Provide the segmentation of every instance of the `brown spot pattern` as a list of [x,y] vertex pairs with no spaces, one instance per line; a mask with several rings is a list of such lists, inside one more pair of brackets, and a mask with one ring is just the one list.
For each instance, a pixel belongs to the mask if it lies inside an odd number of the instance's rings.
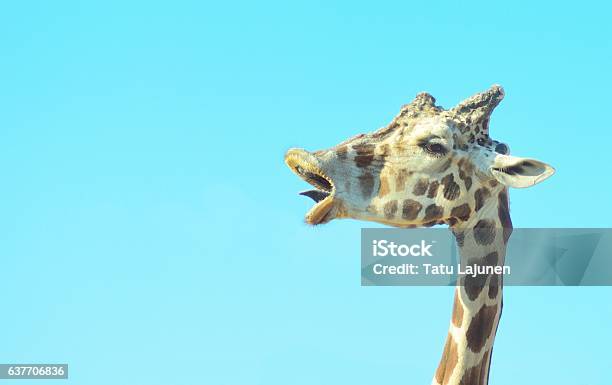
[[487,385],[488,378],[489,362],[490,351],[486,351],[481,361],[481,362],[470,368],[464,372],[462,377],[460,381],[460,385]]
[[472,178],[468,176],[468,177],[465,178],[464,182],[466,189],[466,191],[470,192],[469,191],[472,185]]
[[427,191],[428,185],[428,180],[423,178],[417,181],[413,189],[413,194],[414,194],[418,196],[423,195]]
[[498,275],[495,274],[491,276],[491,278],[488,291],[488,296],[490,299],[494,299],[497,295],[499,291],[500,280]]
[[361,144],[356,144],[352,146],[353,150],[354,150],[359,154],[372,154],[374,151],[375,145],[370,143],[359,143]]
[[423,220],[426,221],[436,220],[441,218],[443,214],[443,207],[435,205],[436,204],[430,204],[425,210],[425,216]]
[[365,173],[358,177],[358,178],[360,185],[363,198],[366,199],[370,198],[373,192],[375,182],[374,179],[373,175],[370,173]]
[[444,197],[448,200],[454,200],[459,196],[460,192],[460,188],[458,184],[454,180],[454,175],[451,173],[442,178],[441,182],[444,187],[443,191]]
[[507,243],[509,238],[511,235],[513,227],[509,212],[509,206],[508,197],[506,191],[500,191],[498,198],[498,214],[503,231],[504,242]]
[[471,210],[469,204],[464,204],[456,207],[451,210],[451,217],[454,217],[459,219],[463,221],[466,221],[470,216]]
[[[473,301],[478,297],[485,286],[486,281],[489,275],[485,274],[478,274],[475,276],[469,275],[464,277],[464,284],[466,293],[469,299]],[[485,256],[480,260],[474,258],[469,260],[468,263],[470,265],[485,266],[496,266],[498,263],[498,253],[495,251],[490,253]]]
[[456,239],[456,241],[459,247],[463,247],[465,238],[465,233],[462,231],[456,231],[453,229],[451,229]]
[[[485,285],[488,275],[477,274],[476,276],[469,275],[463,276],[463,283],[466,294],[470,301],[474,301],[479,296]],[[470,259],[469,264],[472,265],[474,264],[479,265],[476,261]]]
[[384,176],[381,176],[380,181],[380,186],[378,196],[382,198],[390,192],[388,178]]
[[427,195],[429,198],[433,198],[436,196],[439,185],[439,183],[438,181],[434,181],[430,183]]
[[488,306],[484,304],[471,320],[468,329],[466,333],[467,345],[472,352],[479,353],[485,345],[486,341],[492,333],[494,324],[496,319],[496,305]]
[[404,190],[406,181],[409,174],[409,172],[405,169],[400,169],[398,172],[396,179],[396,192],[400,192]]
[[385,143],[379,147],[379,154],[384,157],[388,156],[389,152],[389,145]]
[[356,153],[355,158],[355,162],[358,167],[363,168],[369,166],[372,162],[374,158],[373,152],[375,147],[373,144],[364,143],[352,146]]
[[371,155],[356,155],[354,160],[358,168],[364,168],[368,166],[373,162],[374,156],[370,154]]
[[485,202],[490,196],[490,192],[486,187],[482,187],[478,189],[477,189],[474,194],[475,200],[475,211],[477,212],[483,207]]
[[488,266],[496,266],[498,263],[498,259],[499,255],[497,251],[493,251],[485,256],[484,259],[484,264]]
[[482,219],[478,221],[473,230],[474,234],[474,238],[476,242],[481,245],[489,245],[494,241],[496,232],[495,226],[493,221],[486,219]]
[[395,200],[387,202],[384,206],[384,214],[387,219],[392,219],[395,215],[396,211],[397,213],[398,204],[396,200]]
[[463,169],[459,165],[459,170],[458,174],[460,179],[464,181],[467,176]]
[[406,220],[415,220],[422,208],[421,203],[411,199],[407,199],[403,201],[402,208],[402,218]]
[[467,175],[471,174],[474,170],[474,165],[468,160],[466,160],[462,168]]
[[464,169],[463,164],[464,163],[460,161],[459,168],[459,178],[464,181],[465,187],[466,187],[466,191],[469,191],[472,185],[472,179]]
[[343,145],[344,146],[341,146],[336,149],[336,153],[339,159],[344,160],[347,158],[347,154],[348,150],[347,146]]

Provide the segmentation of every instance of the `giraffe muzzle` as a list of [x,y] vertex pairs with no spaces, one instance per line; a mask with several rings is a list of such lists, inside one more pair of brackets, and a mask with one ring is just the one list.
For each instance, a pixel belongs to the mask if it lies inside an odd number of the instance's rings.
[[288,166],[295,174],[315,188],[315,189],[300,192],[299,194],[306,196],[314,200],[315,204],[307,213],[304,220],[309,224],[316,225],[328,222],[334,218],[334,202],[335,188],[332,179],[325,174],[321,169],[319,160],[313,154],[301,149],[290,149],[285,156],[285,161]]

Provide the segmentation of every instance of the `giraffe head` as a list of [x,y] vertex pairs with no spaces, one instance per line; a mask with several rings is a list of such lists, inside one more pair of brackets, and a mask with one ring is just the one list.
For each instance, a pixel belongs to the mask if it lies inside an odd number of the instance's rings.
[[284,160],[291,170],[316,189],[300,193],[313,199],[317,203],[306,215],[306,222],[313,225],[324,223],[336,218],[350,218],[378,222],[401,227],[428,226],[445,223],[452,225],[468,219],[473,212],[478,211],[490,189],[503,189],[507,187],[530,187],[555,173],[552,167],[538,160],[510,156],[508,146],[489,137],[489,117],[504,95],[502,88],[494,85],[489,90],[471,97],[447,111],[435,105],[435,99],[427,93],[418,94],[410,104],[405,105],[389,125],[374,132],[355,136],[329,149],[311,152],[300,149],[289,149]]

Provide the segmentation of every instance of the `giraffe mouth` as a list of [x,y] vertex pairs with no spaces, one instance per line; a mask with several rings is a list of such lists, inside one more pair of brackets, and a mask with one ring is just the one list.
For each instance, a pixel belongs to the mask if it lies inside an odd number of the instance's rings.
[[333,182],[317,165],[318,162],[314,156],[303,150],[293,149],[288,151],[285,157],[285,161],[291,170],[302,179],[315,188],[301,192],[298,194],[311,198],[316,204],[306,213],[305,220],[308,224],[315,225],[326,223],[333,219],[333,200],[335,189]]

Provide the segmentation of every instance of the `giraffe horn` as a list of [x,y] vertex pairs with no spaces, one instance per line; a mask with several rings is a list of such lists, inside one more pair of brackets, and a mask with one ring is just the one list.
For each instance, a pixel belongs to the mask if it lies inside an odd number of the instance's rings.
[[399,117],[407,116],[410,117],[415,117],[423,113],[438,113],[442,111],[442,109],[435,105],[436,100],[433,96],[425,92],[421,92],[408,104],[402,106]]
[[422,93],[417,94],[415,98],[410,104],[417,106],[420,106],[432,108],[435,107],[435,101],[436,101],[434,97],[428,93],[424,92],[420,92]]
[[460,120],[471,126],[482,124],[483,126],[483,133],[488,135],[488,124],[490,116],[496,106],[500,103],[504,96],[504,92],[502,87],[498,85],[494,85],[486,91],[474,95],[461,102],[456,106],[452,108],[449,112]]

